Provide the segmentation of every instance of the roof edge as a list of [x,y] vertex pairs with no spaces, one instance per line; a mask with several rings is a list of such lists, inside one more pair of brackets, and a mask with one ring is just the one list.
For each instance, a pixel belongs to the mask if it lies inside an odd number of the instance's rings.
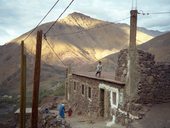
[[93,79],[101,81],[109,82],[121,85],[121,86],[125,86],[125,83],[123,82],[118,81],[110,79],[104,78],[94,77],[96,76],[92,77],[94,76],[89,76],[84,74],[76,73],[72,73],[72,75],[80,76],[81,77],[85,77],[91,79]]

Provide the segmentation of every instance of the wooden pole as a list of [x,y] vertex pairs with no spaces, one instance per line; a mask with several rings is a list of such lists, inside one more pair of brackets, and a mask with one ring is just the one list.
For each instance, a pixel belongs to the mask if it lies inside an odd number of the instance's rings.
[[32,115],[31,122],[32,128],[38,128],[38,105],[39,99],[38,101],[39,97],[39,91],[40,77],[41,61],[41,55],[42,39],[42,30],[41,30],[37,32],[37,38],[36,42],[37,40],[36,47],[36,56],[35,60],[34,75],[33,91],[32,102]]
[[22,41],[21,44],[21,76],[20,91],[20,128],[25,128],[25,121],[26,117],[25,119],[26,103],[26,56],[24,52],[24,41]]

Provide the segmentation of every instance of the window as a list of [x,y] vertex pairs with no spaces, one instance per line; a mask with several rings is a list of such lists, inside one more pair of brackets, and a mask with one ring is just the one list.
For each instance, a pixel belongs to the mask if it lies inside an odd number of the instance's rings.
[[85,93],[85,87],[82,83],[82,95],[86,94]]
[[88,98],[91,99],[92,95],[91,87],[88,87]]
[[115,106],[116,104],[117,101],[116,100],[116,92],[112,92],[112,101]]
[[77,85],[75,81],[74,84],[74,89],[73,87],[74,91],[76,91],[76,87]]

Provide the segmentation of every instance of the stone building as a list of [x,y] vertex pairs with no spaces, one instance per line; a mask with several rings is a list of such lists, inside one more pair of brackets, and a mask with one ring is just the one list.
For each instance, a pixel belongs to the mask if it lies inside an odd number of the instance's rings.
[[130,99],[127,94],[127,89],[128,63],[128,50],[126,49],[120,51],[118,58],[118,63],[117,61],[118,66],[115,75],[115,77],[111,76],[105,75],[101,78],[95,77],[94,72],[93,74],[81,73],[73,73],[69,75],[66,81],[65,89],[66,93],[66,98],[71,105],[78,114],[83,114],[94,118],[98,117],[102,117],[113,121],[110,123],[121,123],[123,126],[135,119],[139,119],[143,117],[147,111],[146,106],[153,104],[159,103],[170,102],[170,65],[165,63],[156,63],[152,54],[139,50],[137,51],[138,55],[137,67],[137,71],[139,75],[139,79],[137,81],[137,92],[134,97]]
[[111,78],[105,76],[109,76],[105,74],[103,78],[103,74],[101,78],[95,77],[95,73],[92,74],[88,73],[82,73],[84,74],[78,73],[72,73],[68,78],[66,82],[66,87],[65,89],[66,93],[66,98],[77,113],[81,113],[81,114],[96,118],[96,117],[111,118],[115,119],[115,115],[117,108],[118,110],[119,103],[121,103],[123,99],[122,95],[122,89],[124,88],[125,84],[122,82],[117,81]]

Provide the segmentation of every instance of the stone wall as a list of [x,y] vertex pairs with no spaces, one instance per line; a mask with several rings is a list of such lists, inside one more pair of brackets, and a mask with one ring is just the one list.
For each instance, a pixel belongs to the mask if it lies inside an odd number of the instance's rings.
[[[75,107],[75,112],[77,112],[77,114],[83,114],[91,116],[95,116],[95,117],[99,116],[99,89],[97,85],[99,84],[99,82],[91,80],[89,81],[88,82],[86,78],[73,76],[72,77],[69,82],[69,83],[70,97],[69,101],[73,107],[74,109]],[[90,101],[87,96],[87,88],[90,86],[92,89],[92,97]],[[85,88],[85,92],[83,96],[82,94],[82,89],[81,91],[82,84],[83,84]],[[74,82],[76,82],[76,90],[74,90]]]
[[155,73],[154,89],[153,88],[154,92],[153,95],[154,99],[154,103],[157,103],[170,102],[170,65],[160,64],[155,64],[153,72],[154,75]]
[[[154,55],[151,54],[143,51],[142,50],[138,50],[138,58],[139,56],[138,65],[138,69],[140,73],[140,80],[138,86],[138,96],[137,103],[145,104],[156,103],[169,102],[170,100],[170,65],[162,63],[160,64],[155,63],[154,59]],[[116,80],[123,81],[125,82],[126,81],[127,69],[127,54],[128,50],[126,49],[121,51],[120,50],[120,54],[118,58],[118,67],[116,73]]]
[[[151,102],[153,97],[153,93],[151,92],[153,84],[153,74],[151,72],[154,67],[153,65],[155,64],[154,60],[154,56],[148,53],[146,53],[140,50],[138,50],[138,67],[138,71],[140,75],[140,79],[138,85],[138,93],[139,97],[136,97],[139,99],[135,99],[140,103],[149,103]],[[128,50],[126,49],[121,51],[120,50],[120,54],[118,58],[118,67],[116,73],[116,79],[122,81],[126,82],[127,70],[127,58]]]
[[[130,123],[133,119],[139,119],[143,117],[148,110],[149,112],[149,106],[153,104],[159,103],[170,102],[170,64],[164,63],[155,63],[154,59],[154,55],[151,54],[143,51],[142,50],[138,50],[138,59],[139,57],[138,64],[138,71],[140,75],[140,79],[138,84],[137,95],[132,101],[127,100],[126,94],[124,94],[125,97],[124,104],[120,105],[118,110],[116,114],[116,122],[126,125]],[[128,51],[126,48],[125,50],[121,50],[118,59],[118,67],[116,73],[115,79],[126,83],[127,67],[127,57]]]
[[[70,96],[70,97],[68,100],[71,105],[74,109],[77,114],[80,114],[87,115],[93,118],[100,117],[102,117],[106,119],[110,119],[112,115],[111,115],[110,96],[110,91],[104,88],[99,88],[99,84],[106,85],[109,87],[121,88],[119,85],[119,84],[109,82],[100,80],[98,79],[89,78],[81,76],[76,75],[72,75],[72,77],[71,75],[66,83],[68,83],[66,88],[70,91],[68,92]],[[91,87],[92,92],[91,99],[88,98],[88,87]],[[104,92],[104,97],[103,95],[104,100],[101,104],[101,102],[100,96],[101,98],[101,94],[100,91],[103,90]],[[83,96],[81,90],[82,84],[85,85],[85,93]],[[76,89],[75,91],[74,89],[74,85],[75,81],[77,86]],[[103,112],[103,114],[100,113]],[[67,94],[66,95],[67,97]]]

